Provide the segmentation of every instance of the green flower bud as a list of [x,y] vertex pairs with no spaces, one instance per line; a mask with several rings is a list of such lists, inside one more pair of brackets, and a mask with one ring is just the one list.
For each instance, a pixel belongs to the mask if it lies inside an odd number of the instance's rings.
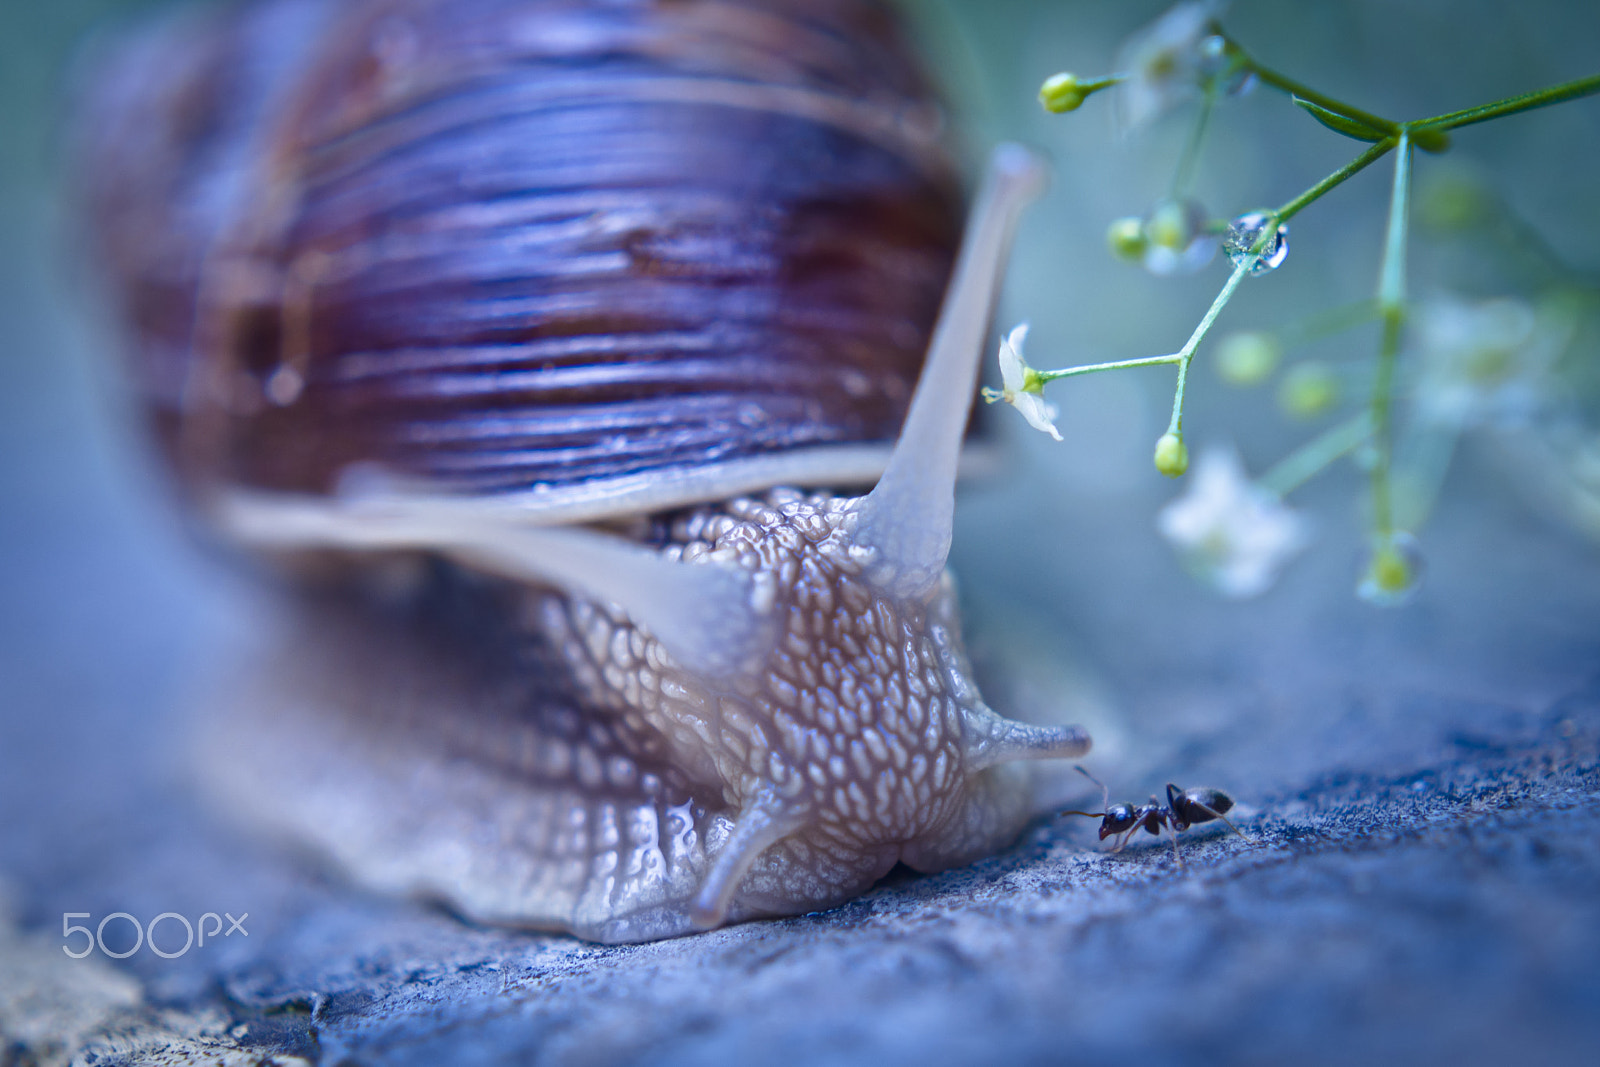
[[1148,247],[1143,221],[1139,218],[1130,216],[1114,220],[1108,227],[1106,237],[1108,246],[1115,257],[1127,262],[1141,263]]
[[1411,569],[1401,554],[1392,547],[1387,547],[1375,554],[1370,571],[1371,578],[1378,588],[1385,593],[1396,594],[1407,589],[1411,581]]
[[1175,478],[1185,474],[1189,461],[1187,448],[1180,435],[1169,432],[1158,438],[1154,454],[1154,463],[1158,471],[1169,477]]
[[1043,83],[1039,91],[1039,99],[1044,108],[1053,113],[1064,113],[1074,111],[1082,104],[1087,95],[1079,79],[1071,73],[1063,72],[1052,76]]
[[1152,244],[1175,251],[1180,251],[1187,247],[1195,235],[1193,223],[1185,204],[1178,201],[1168,200],[1157,206],[1145,226],[1145,235]]
[[1240,331],[1229,335],[1220,342],[1216,354],[1217,370],[1224,380],[1236,386],[1253,386],[1265,381],[1274,371],[1281,359],[1282,347],[1274,335],[1262,332]]
[[1424,559],[1414,538],[1408,533],[1396,531],[1374,546],[1362,578],[1357,587],[1356,596],[1377,607],[1398,607],[1410,601],[1420,589],[1424,567]]
[[1290,368],[1282,381],[1278,395],[1279,404],[1290,415],[1303,419],[1315,418],[1332,408],[1339,400],[1339,383],[1331,368],[1319,362],[1304,361]]
[[1412,130],[1411,140],[1419,148],[1430,153],[1437,154],[1447,151],[1451,145],[1451,137],[1447,131],[1436,129]]

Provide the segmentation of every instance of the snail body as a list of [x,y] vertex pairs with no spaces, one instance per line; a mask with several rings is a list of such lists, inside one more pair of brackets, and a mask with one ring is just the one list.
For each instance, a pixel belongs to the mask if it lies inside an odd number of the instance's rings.
[[[284,647],[215,719],[208,750],[216,788],[255,821],[324,853],[366,885],[437,898],[475,919],[559,929],[609,943],[673,936],[743,918],[809,912],[858,895],[897,863],[937,871],[1004,847],[1032,811],[1017,760],[1077,756],[1090,744],[1082,729],[1023,726],[990,711],[971,682],[946,570],[956,467],[994,288],[1019,211],[1040,185],[1039,165],[1018,148],[999,153],[978,198],[918,380],[921,352],[950,262],[951,177],[938,147],[934,109],[875,4],[578,3],[282,0],[221,17],[166,81],[111,74],[100,126],[130,107],[165,117],[149,150],[102,137],[108,185],[90,190],[113,266],[137,316],[136,372],[160,436],[208,528],[252,552],[357,577],[305,590]],[[319,41],[302,62],[264,39],[286,23]],[[795,487],[841,488],[877,480],[864,497]],[[398,573],[381,602],[359,590]],[[253,102],[226,112],[224,83]],[[210,189],[216,195],[173,204],[172,193]]]

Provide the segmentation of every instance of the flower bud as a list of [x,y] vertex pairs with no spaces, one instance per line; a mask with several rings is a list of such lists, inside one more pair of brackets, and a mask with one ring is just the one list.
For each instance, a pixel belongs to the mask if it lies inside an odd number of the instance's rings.
[[1160,247],[1179,252],[1188,245],[1195,235],[1194,219],[1186,204],[1179,201],[1169,200],[1163,202],[1154,210],[1145,226],[1145,232],[1150,242]]
[[1044,81],[1039,91],[1039,100],[1043,107],[1050,112],[1059,114],[1074,111],[1081,105],[1087,95],[1079,79],[1071,73],[1063,72],[1054,75]]
[[1138,263],[1142,261],[1148,246],[1144,231],[1144,224],[1140,218],[1133,216],[1115,219],[1108,227],[1106,237],[1109,249],[1115,257],[1127,262]]
[[1369,558],[1365,572],[1357,588],[1358,597],[1371,604],[1381,607],[1398,607],[1410,601],[1420,589],[1424,565],[1424,560],[1414,538],[1405,532],[1395,532],[1374,548]]
[[1158,471],[1169,477],[1176,478],[1187,472],[1189,460],[1187,448],[1180,435],[1168,431],[1158,439],[1154,454],[1154,463]]
[[1152,273],[1161,276],[1195,271],[1205,266],[1214,256],[1219,243],[1216,237],[1208,232],[1208,216],[1202,205],[1192,200],[1167,200],[1158,204],[1142,225],[1146,245],[1141,263]]
[[1281,359],[1282,349],[1276,337],[1268,333],[1252,331],[1241,331],[1229,335],[1220,342],[1216,354],[1217,369],[1222,378],[1231,384],[1242,387],[1260,384],[1273,373]]
[[1385,592],[1392,593],[1402,590],[1410,583],[1410,569],[1403,558],[1394,549],[1390,548],[1376,554],[1370,573],[1378,588]]
[[1339,383],[1331,368],[1319,362],[1305,361],[1292,366],[1283,379],[1278,395],[1280,406],[1292,416],[1303,419],[1315,418],[1333,407],[1339,401]]

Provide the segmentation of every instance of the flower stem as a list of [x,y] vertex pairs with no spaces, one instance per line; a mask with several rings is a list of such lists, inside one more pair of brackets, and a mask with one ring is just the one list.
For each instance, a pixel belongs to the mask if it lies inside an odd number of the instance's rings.
[[1335,335],[1377,319],[1381,314],[1378,300],[1374,297],[1318,312],[1282,327],[1277,331],[1279,340],[1285,350],[1291,350],[1324,337]]
[[1397,443],[1394,483],[1396,488],[1395,516],[1398,527],[1411,532],[1418,530],[1431,512],[1450,465],[1462,426],[1454,422],[1436,423],[1426,420],[1418,420],[1410,425]]
[[1408,231],[1408,216],[1411,161],[1411,142],[1409,134],[1402,134],[1399,143],[1378,295],[1381,310],[1386,314],[1402,311],[1405,298],[1405,256]]
[[1167,433],[1181,436],[1182,410],[1188,369],[1199,344],[1254,263],[1253,258],[1245,258],[1235,269],[1184,347],[1173,357],[1164,358],[1178,363],[1178,374],[1172,414]]
[[1584,78],[1494,102],[1403,124],[1410,130],[1448,130],[1578,98],[1600,93],[1600,74]]
[[1214,109],[1216,95],[1214,89],[1207,87],[1197,120],[1186,143],[1175,173],[1169,199],[1179,200],[1186,196],[1191,185],[1210,117]]
[[1334,462],[1353,451],[1371,437],[1371,421],[1369,413],[1364,412],[1335,426],[1308,442],[1276,464],[1256,482],[1260,488],[1280,498],[1307,482]]
[[[1243,49],[1239,49],[1246,67],[1264,83],[1286,93],[1312,102],[1328,110],[1353,120],[1392,137],[1400,133],[1400,124],[1380,117],[1327,96],[1259,63]],[[1238,48],[1237,43],[1228,38],[1229,45],[1233,48]]]
[[1180,362],[1181,354],[1175,354],[1077,366],[1054,370],[1037,370],[1033,372],[1043,384],[1062,378],[1083,375],[1102,371],[1171,364]]
[[1387,542],[1394,530],[1390,480],[1392,453],[1392,400],[1395,371],[1404,316],[1405,283],[1404,266],[1407,234],[1412,144],[1408,131],[1403,131],[1398,144],[1395,173],[1378,295],[1382,319],[1382,336],[1370,407],[1373,440],[1376,454],[1371,477],[1372,484],[1374,532],[1380,542]]
[[1274,213],[1280,223],[1286,221],[1305,207],[1319,199],[1334,188],[1392,150],[1397,143],[1395,138],[1386,138],[1373,145],[1354,159],[1285,204]]

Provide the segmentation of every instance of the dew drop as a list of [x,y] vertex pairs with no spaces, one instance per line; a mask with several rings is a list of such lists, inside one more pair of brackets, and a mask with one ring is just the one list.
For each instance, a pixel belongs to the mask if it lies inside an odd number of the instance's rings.
[[1288,253],[1287,235],[1287,224],[1278,224],[1274,237],[1256,258],[1250,251],[1272,223],[1272,217],[1263,212],[1252,212],[1237,217],[1230,223],[1222,248],[1237,268],[1254,257],[1250,273],[1254,277],[1275,269],[1282,264]]

